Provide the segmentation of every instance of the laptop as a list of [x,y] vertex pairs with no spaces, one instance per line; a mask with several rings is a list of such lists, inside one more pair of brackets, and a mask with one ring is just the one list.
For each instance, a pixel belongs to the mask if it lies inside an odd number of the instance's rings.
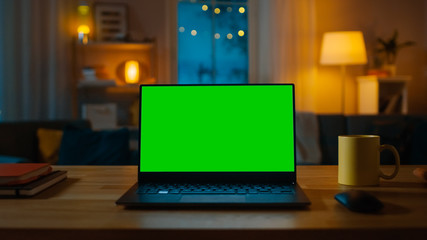
[[139,155],[138,180],[115,204],[131,207],[175,207],[210,206],[253,207],[306,206],[311,203],[296,182],[295,117],[294,84],[233,84],[219,85],[140,85]]

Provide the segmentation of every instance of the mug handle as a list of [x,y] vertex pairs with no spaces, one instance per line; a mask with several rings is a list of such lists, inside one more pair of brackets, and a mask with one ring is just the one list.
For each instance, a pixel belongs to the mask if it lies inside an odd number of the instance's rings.
[[385,175],[380,169],[380,177],[388,180],[394,178],[397,174],[399,170],[400,166],[400,157],[398,152],[394,146],[386,144],[380,146],[380,152],[386,149],[391,151],[393,153],[395,160],[395,167],[396,165],[394,172],[390,175]]

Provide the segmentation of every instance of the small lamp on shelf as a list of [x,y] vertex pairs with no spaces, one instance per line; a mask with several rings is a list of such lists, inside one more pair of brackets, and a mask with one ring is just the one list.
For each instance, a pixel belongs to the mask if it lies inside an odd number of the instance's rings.
[[125,62],[125,82],[128,84],[135,84],[139,83],[139,62],[134,60],[130,60]]
[[78,34],[78,38],[79,42],[83,44],[87,44],[89,39],[90,28],[86,25],[79,25],[77,29]]
[[140,62],[134,59],[129,59],[131,60],[126,60],[122,62],[118,65],[116,69],[117,81],[118,85],[119,85],[126,86],[124,85],[132,86],[140,84],[141,82],[145,77],[145,75],[143,67]]
[[124,86],[126,85],[130,87],[134,87],[140,84],[156,84],[156,79],[151,76],[147,62],[142,61],[133,59],[129,59],[122,62],[116,67],[116,71],[117,81],[118,85]]
[[324,33],[322,42],[320,62],[323,65],[341,65],[341,84],[342,92],[341,103],[342,113],[345,114],[345,76],[346,74],[345,69],[346,65],[359,65],[367,63],[366,49],[362,32],[358,31],[342,31],[338,32],[328,32]]

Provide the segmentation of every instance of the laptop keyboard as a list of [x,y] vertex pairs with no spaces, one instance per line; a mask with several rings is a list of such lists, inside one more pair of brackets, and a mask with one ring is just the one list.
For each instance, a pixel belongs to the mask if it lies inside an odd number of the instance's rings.
[[137,193],[152,194],[281,194],[292,193],[292,187],[275,184],[166,184],[148,183],[144,184],[138,188]]

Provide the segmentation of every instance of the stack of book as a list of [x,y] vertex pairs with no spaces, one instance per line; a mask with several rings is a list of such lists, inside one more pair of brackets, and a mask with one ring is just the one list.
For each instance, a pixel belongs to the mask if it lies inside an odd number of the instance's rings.
[[0,164],[0,196],[32,196],[61,181],[67,178],[67,171],[52,171],[52,167],[47,163],[16,163],[14,164]]

